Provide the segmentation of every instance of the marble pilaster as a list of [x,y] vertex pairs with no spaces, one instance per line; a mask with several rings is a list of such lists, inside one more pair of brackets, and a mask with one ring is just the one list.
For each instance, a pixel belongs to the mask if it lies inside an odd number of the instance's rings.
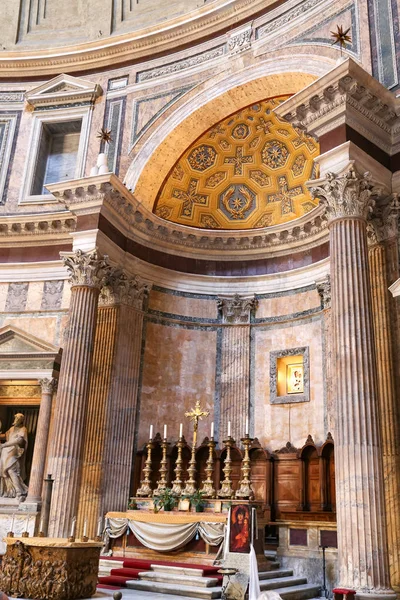
[[115,270],[107,279],[99,300],[98,321],[96,332],[92,374],[89,398],[89,408],[86,421],[86,435],[83,459],[83,470],[78,515],[78,531],[82,529],[84,519],[87,519],[89,537],[95,535],[98,518],[110,510],[125,510],[129,496],[134,443],[136,408],[143,320],[143,305],[149,291],[149,285],[136,276],[130,277]]
[[57,381],[54,379],[45,378],[38,381],[40,382],[42,392],[36,433],[34,450],[33,454],[29,484],[28,495],[25,502],[28,504],[32,503],[37,504],[41,503],[44,474],[49,435],[52,407],[52,403],[53,393],[56,387]]
[[390,576],[392,586],[396,591],[400,591],[400,430],[395,381],[395,363],[393,353],[393,313],[390,305],[391,299],[388,287],[394,281],[390,277],[391,265],[393,261],[398,262],[397,255],[398,218],[399,204],[395,196],[375,211],[373,222],[373,238],[369,253],[373,314],[376,346],[380,417],[382,442],[385,497],[387,520],[389,559]]
[[336,406],[335,459],[337,494],[338,549],[339,565],[339,587],[357,589],[358,598],[395,598],[390,586],[381,439],[376,359],[367,246],[367,218],[374,204],[372,186],[366,177],[358,174],[351,163],[339,174],[330,173],[310,186],[312,194],[325,204],[329,218],[331,257],[332,319],[334,330]]
[[73,254],[63,254],[64,264],[70,273],[71,293],[71,300],[69,312],[69,320],[66,335],[54,419],[54,440],[52,440],[49,467],[54,478],[54,482],[49,527],[49,535],[53,537],[66,537],[77,508],[79,487],[82,471],[82,454],[92,361],[94,337],[96,328],[98,297],[104,277],[108,270],[107,257],[100,257],[96,251],[86,252],[78,251]]
[[251,312],[255,310],[257,303],[255,298],[243,298],[236,294],[233,298],[218,298],[218,304],[224,326],[222,338],[221,373],[221,397],[219,435],[221,441],[227,436],[228,422],[231,421],[231,434],[234,439],[239,440],[245,435],[245,419],[250,417],[250,399],[249,395],[250,367],[250,320]]

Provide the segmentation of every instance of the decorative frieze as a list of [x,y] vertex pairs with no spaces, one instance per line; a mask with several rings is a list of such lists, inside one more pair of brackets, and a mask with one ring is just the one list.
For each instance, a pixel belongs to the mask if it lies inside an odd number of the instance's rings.
[[104,279],[111,267],[108,263],[108,256],[101,257],[96,250],[89,252],[85,252],[78,250],[74,254],[61,253],[64,265],[69,270],[69,280],[72,287],[77,286],[83,286],[100,289],[104,282]]
[[218,308],[221,314],[223,323],[232,324],[246,324],[250,323],[251,313],[256,310],[258,302],[256,298],[243,298],[237,294],[232,298],[227,297],[223,298],[221,297],[217,299]]
[[130,276],[116,269],[109,272],[107,276],[99,298],[99,305],[104,306],[108,306],[120,304],[126,304],[138,310],[142,310],[144,301],[148,296],[152,285],[145,281],[140,277],[136,275]]
[[228,39],[228,49],[230,54],[233,55],[249,49],[251,48],[252,28],[248,26],[247,28],[234,32]]
[[321,203],[325,205],[327,214],[330,221],[339,218],[347,217],[367,219],[373,209],[375,202],[373,195],[373,186],[369,178],[367,173],[360,175],[351,165],[347,170],[339,174],[333,173],[326,173],[325,178],[312,181],[308,186],[313,197],[319,198]]
[[383,199],[376,203],[371,219],[369,232],[369,241],[373,243],[379,243],[393,238],[398,236],[399,228],[399,220],[400,202],[398,194],[395,194],[390,197]]

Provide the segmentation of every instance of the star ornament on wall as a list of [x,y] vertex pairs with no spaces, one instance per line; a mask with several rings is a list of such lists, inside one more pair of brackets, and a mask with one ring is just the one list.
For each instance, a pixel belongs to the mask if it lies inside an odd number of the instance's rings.
[[111,132],[112,134],[111,130],[108,130],[104,128],[100,128],[102,129],[98,132],[97,137],[99,139],[103,142],[105,143],[109,143],[112,141]]
[[349,34],[350,30],[350,26],[347,30],[344,31],[343,27],[338,25],[337,27],[337,31],[334,32],[330,31],[331,35],[334,39],[333,44],[337,44],[340,46],[341,50],[346,47],[347,43],[351,43],[352,39],[350,35]]

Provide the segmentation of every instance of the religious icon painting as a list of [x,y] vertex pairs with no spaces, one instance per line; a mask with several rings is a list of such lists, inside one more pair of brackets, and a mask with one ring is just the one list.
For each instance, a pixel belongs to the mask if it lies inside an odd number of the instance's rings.
[[287,367],[286,379],[287,385],[287,394],[304,393],[304,367],[302,363],[298,363],[296,364],[288,364]]
[[230,552],[243,553],[250,553],[250,533],[251,529],[250,522],[250,511],[248,505],[241,504],[232,507],[230,521],[230,545],[229,543]]

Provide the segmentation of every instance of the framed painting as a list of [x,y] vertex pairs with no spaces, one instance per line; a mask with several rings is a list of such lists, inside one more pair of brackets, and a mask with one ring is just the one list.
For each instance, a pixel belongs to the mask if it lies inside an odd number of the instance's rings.
[[288,364],[287,367],[286,372],[287,394],[300,394],[304,393],[304,368],[303,363],[298,363],[296,364]]
[[251,523],[250,510],[248,505],[241,504],[232,507],[230,518],[230,541],[229,546],[230,552],[241,553],[250,553],[250,541]]

